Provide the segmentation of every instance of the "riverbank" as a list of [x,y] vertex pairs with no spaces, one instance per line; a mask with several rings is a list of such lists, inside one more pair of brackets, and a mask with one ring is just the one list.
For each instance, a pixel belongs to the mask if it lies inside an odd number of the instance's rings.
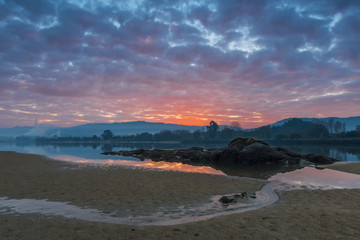
[[[273,205],[253,211],[214,218],[204,221],[171,226],[149,226],[143,227],[100,223],[45,216],[38,214],[0,214],[0,239],[232,239],[357,239],[360,233],[359,211],[360,190],[343,190],[309,191],[302,190],[281,193],[279,201]],[[39,199],[47,199],[51,201],[69,202],[78,206],[95,208],[105,212],[119,211],[130,214],[139,214],[162,207],[202,203],[211,195],[245,191],[254,191],[260,189],[265,182],[251,179],[202,174],[147,170],[112,166],[95,167],[50,160],[38,155],[19,154],[8,152],[0,152],[0,197]],[[359,167],[358,163],[350,168]],[[354,173],[360,174],[356,169]]]
[[265,181],[246,178],[232,177],[217,175],[152,170],[139,168],[110,165],[92,165],[71,163],[51,160],[39,155],[14,153],[10,152],[0,152],[0,197],[4,197],[20,199],[47,199],[51,201],[68,202],[77,206],[95,208],[107,212],[119,211],[128,213],[128,215],[139,214],[162,207],[180,206],[185,204],[202,203],[215,194],[225,194],[242,191],[249,191],[253,192],[260,189],[264,185]]

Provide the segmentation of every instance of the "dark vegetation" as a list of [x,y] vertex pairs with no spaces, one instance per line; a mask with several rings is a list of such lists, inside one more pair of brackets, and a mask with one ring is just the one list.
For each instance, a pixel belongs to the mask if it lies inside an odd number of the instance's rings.
[[[111,130],[105,130],[101,136],[94,135],[91,137],[59,137],[55,136],[50,138],[40,137],[35,139],[36,142],[75,142],[79,141],[88,142],[170,142],[184,142],[201,141],[205,142],[224,141],[228,141],[238,137],[253,137],[261,139],[281,141],[287,141],[291,140],[299,141],[304,140],[327,141],[337,139],[341,141],[360,139],[360,124],[354,131],[345,131],[346,127],[342,122],[331,119],[325,122],[321,121],[312,122],[294,118],[279,126],[264,126],[259,128],[248,130],[243,130],[237,122],[229,126],[223,127],[218,125],[215,121],[211,121],[209,125],[203,130],[197,130],[193,132],[185,130],[179,130],[171,131],[167,130],[152,134],[145,132],[140,134],[120,136],[113,134]],[[18,137],[17,141],[24,141],[29,140],[25,137]]]
[[233,139],[226,147],[211,149],[204,149],[200,147],[193,147],[186,149],[149,149],[151,150],[140,149],[129,151],[107,152],[101,153],[105,155],[118,155],[137,158],[141,160],[148,159],[152,159],[152,161],[157,161],[178,162],[196,165],[205,165],[217,163],[238,163],[242,165],[275,164],[285,165],[292,164],[303,164],[304,160],[307,164],[311,163],[320,164],[330,164],[339,161],[330,157],[312,154],[302,154],[294,152],[286,148],[278,147],[272,147],[264,141],[253,138],[248,138],[240,137]]

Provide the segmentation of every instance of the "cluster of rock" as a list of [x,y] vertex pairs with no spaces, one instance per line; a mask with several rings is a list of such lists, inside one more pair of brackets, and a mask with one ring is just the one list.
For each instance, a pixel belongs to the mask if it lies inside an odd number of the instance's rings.
[[251,198],[256,198],[256,194],[255,193],[243,192],[239,194],[229,195],[222,196],[218,201],[224,204],[235,203],[239,201],[240,200]]
[[213,163],[225,163],[234,162],[246,165],[269,164],[298,164],[301,162],[309,162],[315,164],[330,164],[338,160],[326,156],[311,154],[303,154],[297,153],[285,148],[277,147],[272,147],[264,141],[253,138],[245,138],[241,137],[233,140],[224,148],[212,149],[206,149],[195,147],[188,149],[157,149],[147,150],[141,149],[130,151],[108,152],[102,153],[106,155],[117,155],[128,156],[138,158],[141,160],[150,159],[153,161],[158,161],[179,162],[192,164],[207,165]]

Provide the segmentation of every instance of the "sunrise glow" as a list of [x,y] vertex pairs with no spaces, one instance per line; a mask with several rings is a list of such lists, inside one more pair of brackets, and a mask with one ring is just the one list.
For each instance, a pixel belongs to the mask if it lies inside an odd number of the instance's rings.
[[52,157],[59,160],[85,164],[96,164],[101,167],[106,168],[110,168],[114,166],[124,166],[131,167],[144,168],[156,170],[171,171],[187,172],[192,173],[199,173],[219,175],[226,175],[222,171],[206,166],[194,166],[177,162],[168,162],[162,161],[156,162],[149,160],[140,161],[128,160],[99,159],[90,159],[65,155],[57,155]]
[[360,17],[360,2],[356,1],[248,1],[229,0],[171,1],[76,1],[69,0],[61,1],[46,0],[38,1],[0,1],[0,122],[0,127],[31,126],[35,122],[56,125],[61,127],[79,125],[84,123],[142,121],[172,123],[190,125],[208,125],[211,119],[225,125],[235,121],[245,128],[259,127],[290,117],[346,117],[360,115]]

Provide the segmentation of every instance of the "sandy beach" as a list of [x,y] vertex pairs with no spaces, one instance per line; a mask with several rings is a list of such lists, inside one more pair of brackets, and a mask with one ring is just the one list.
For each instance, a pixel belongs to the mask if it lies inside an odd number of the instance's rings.
[[[138,226],[102,223],[36,214],[0,214],[0,239],[357,239],[360,234],[360,189],[354,190],[299,190],[280,193],[280,200],[274,204],[257,210],[209,219],[209,220],[170,226]],[[112,212],[116,211],[131,215],[142,214],[161,208],[190,204],[205,203],[212,195],[248,191],[252,192],[260,189],[267,181],[246,178],[204,174],[148,170],[117,166],[106,166],[98,167],[51,160],[39,155],[21,154],[10,152],[0,152],[0,197],[6,197],[10,199],[46,199],[50,201],[67,202],[76,206],[94,208],[104,212]],[[360,174],[360,163],[329,166],[334,169]]]

